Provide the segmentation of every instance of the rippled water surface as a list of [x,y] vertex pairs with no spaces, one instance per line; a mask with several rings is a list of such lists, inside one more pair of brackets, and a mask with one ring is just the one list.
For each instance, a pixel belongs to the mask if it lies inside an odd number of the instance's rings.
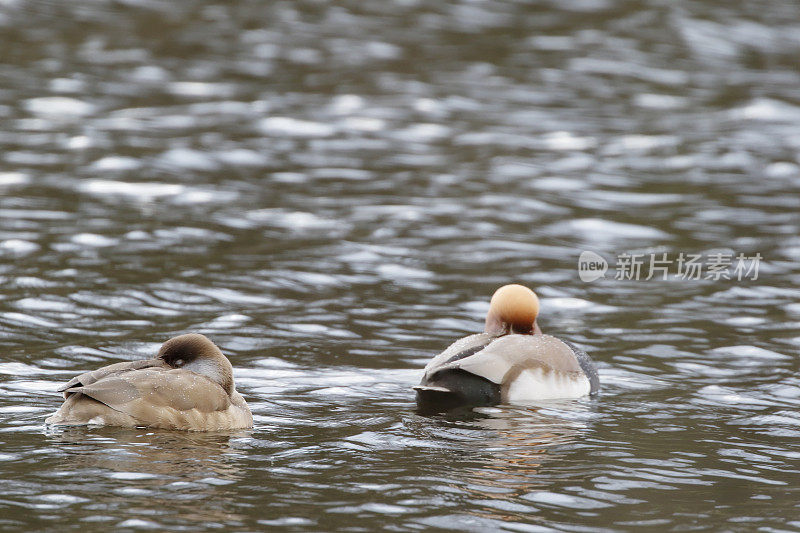
[[[800,71],[800,7],[794,1],[733,2],[579,0],[537,3],[488,1],[309,2],[99,1],[44,2],[13,0],[0,3],[0,529],[122,529],[570,531],[687,530],[800,531]],[[535,287],[542,299],[542,328],[583,345],[597,362],[604,389],[598,397],[435,417],[415,415],[412,391],[427,360],[456,338],[480,330],[492,290],[514,280]],[[191,330],[208,334],[234,362],[238,387],[254,411],[255,429],[235,434],[194,434],[149,430],[44,428],[43,419],[61,403],[56,387],[80,371],[121,360],[148,357],[170,336]],[[620,280],[614,279],[619,254],[762,254],[758,279],[680,279]],[[577,277],[578,254],[592,249],[612,262],[606,277],[587,284]]]

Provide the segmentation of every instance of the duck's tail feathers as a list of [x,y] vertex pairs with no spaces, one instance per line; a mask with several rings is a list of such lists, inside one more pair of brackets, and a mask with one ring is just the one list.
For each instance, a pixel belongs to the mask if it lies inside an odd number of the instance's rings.
[[413,386],[413,390],[420,391],[424,391],[424,393],[431,392],[452,393],[455,392],[445,387],[440,386],[424,385]]
[[459,393],[448,388],[434,385],[419,385],[412,388],[416,391],[417,412],[421,414],[432,414],[449,410],[463,403],[463,399]]
[[429,403],[435,403],[443,401],[447,403],[451,402],[453,397],[458,394],[454,391],[445,387],[433,385],[419,385],[412,388],[416,391],[417,402],[418,404]]

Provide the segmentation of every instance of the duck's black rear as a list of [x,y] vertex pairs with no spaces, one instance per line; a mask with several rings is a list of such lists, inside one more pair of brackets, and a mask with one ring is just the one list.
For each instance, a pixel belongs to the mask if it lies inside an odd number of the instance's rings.
[[484,378],[459,369],[448,369],[435,374],[429,379],[423,379],[419,386],[415,387],[416,393],[417,411],[422,414],[428,414],[447,411],[464,406],[482,406],[495,405],[501,402],[500,386]]

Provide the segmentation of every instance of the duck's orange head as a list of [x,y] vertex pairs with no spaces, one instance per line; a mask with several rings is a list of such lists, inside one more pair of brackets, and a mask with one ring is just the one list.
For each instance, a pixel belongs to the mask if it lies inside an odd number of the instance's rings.
[[511,333],[524,334],[534,334],[539,332],[536,320],[539,310],[539,300],[535,293],[527,287],[517,284],[510,284],[497,289],[491,299],[490,306],[486,319],[484,332],[497,336]]

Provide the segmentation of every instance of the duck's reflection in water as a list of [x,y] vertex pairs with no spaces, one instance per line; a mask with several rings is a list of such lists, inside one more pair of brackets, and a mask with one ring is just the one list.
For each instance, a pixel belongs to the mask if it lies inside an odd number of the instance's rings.
[[482,447],[478,464],[463,471],[461,489],[472,503],[470,514],[486,519],[505,521],[517,521],[524,515],[528,521],[534,520],[537,509],[522,497],[535,491],[546,490],[552,483],[552,469],[561,470],[565,467],[558,463],[559,457],[568,447],[580,441],[588,429],[589,408],[585,405],[573,402],[555,402],[546,408],[528,407],[507,407],[479,409],[475,417],[469,423],[471,427],[492,430],[482,432]]
[[95,495],[86,507],[96,511],[98,520],[127,519],[137,516],[141,519],[158,524],[161,517],[171,523],[177,521],[200,524],[234,525],[243,521],[245,517],[233,511],[236,494],[231,489],[243,475],[243,469],[237,464],[241,454],[234,443],[249,438],[249,431],[217,433],[198,433],[145,429],[109,428],[47,428],[46,433],[53,445],[63,450],[64,458],[54,476],[73,479],[81,493]]

